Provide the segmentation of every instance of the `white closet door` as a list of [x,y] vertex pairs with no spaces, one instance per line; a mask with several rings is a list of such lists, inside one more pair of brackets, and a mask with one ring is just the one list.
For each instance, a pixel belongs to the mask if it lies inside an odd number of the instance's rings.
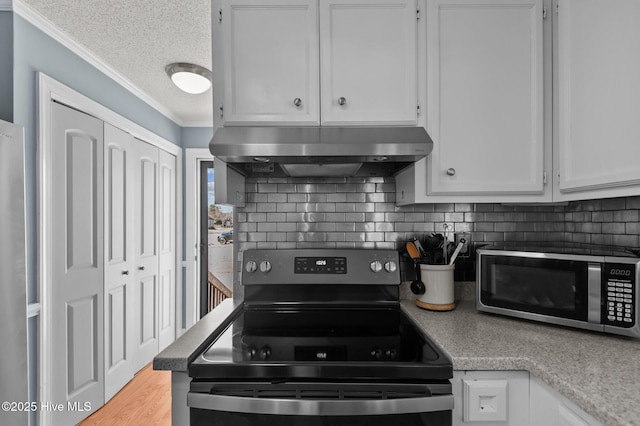
[[[64,410],[49,413],[53,425],[75,424],[89,414],[81,409],[89,402],[93,411],[104,404],[103,273],[103,122],[93,117],[56,103],[52,103],[52,156],[51,160],[52,191],[51,195],[52,233],[52,267],[51,316],[52,322],[51,385],[51,402],[64,404]],[[69,403],[80,410],[68,410]]]
[[133,204],[133,136],[105,122],[104,128],[105,152],[105,292],[105,397],[107,401],[125,385],[134,375],[133,358],[133,285],[134,249]]
[[158,317],[159,323],[159,350],[162,350],[175,340],[176,329],[175,323],[176,285],[175,277],[176,273],[176,167],[176,157],[164,151],[159,151],[159,203],[158,216],[159,226],[158,230],[159,236],[159,268],[158,305],[159,313]]
[[157,214],[158,206],[158,148],[136,139],[135,144],[134,177],[134,229],[135,235],[134,272],[134,313],[135,317],[134,370],[137,371],[149,363],[158,352],[158,312],[157,308],[158,296],[158,228]]

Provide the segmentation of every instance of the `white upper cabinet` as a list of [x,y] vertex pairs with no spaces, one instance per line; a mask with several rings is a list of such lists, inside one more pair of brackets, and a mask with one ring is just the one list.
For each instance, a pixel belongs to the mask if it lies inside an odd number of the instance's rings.
[[436,143],[427,164],[427,195],[492,195],[494,201],[496,195],[523,194],[540,194],[544,193],[545,149],[544,119],[543,0],[428,0],[427,12],[427,131]]
[[417,0],[214,0],[212,37],[214,85],[214,125],[290,125],[375,124],[416,125],[418,113],[417,64],[418,25]]
[[321,80],[321,121],[323,125],[340,124],[400,124],[415,125],[417,121],[417,72],[418,16],[416,0],[320,0]]
[[554,196],[561,200],[637,195],[640,181],[640,2],[636,0],[558,0],[557,48],[558,114],[556,130],[558,143],[555,157],[557,186]]
[[223,0],[220,9],[213,9],[214,21],[214,74],[220,57],[215,55],[221,37],[224,62],[224,82],[214,93],[214,109],[222,114],[225,124],[246,123],[267,124],[274,121],[283,124],[319,125],[319,49],[317,0],[277,0],[266,2],[255,0]]

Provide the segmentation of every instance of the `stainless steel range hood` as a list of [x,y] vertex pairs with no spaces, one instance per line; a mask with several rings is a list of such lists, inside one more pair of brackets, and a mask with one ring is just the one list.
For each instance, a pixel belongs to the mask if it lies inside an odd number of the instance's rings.
[[243,175],[249,177],[259,176],[278,177],[284,176],[307,177],[391,176],[432,152],[433,142],[423,127],[399,127],[381,126],[379,127],[222,127],[217,130],[209,146],[212,154]]

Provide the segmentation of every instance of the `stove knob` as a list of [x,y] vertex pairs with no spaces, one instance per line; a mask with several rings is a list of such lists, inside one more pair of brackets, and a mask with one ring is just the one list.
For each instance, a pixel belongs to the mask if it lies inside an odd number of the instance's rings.
[[394,348],[390,348],[386,350],[386,355],[390,360],[394,360],[396,359],[398,354],[396,349]]
[[392,273],[396,271],[397,270],[397,266],[395,262],[393,261],[389,261],[384,264],[384,266],[385,270],[390,273]]
[[265,273],[269,272],[272,268],[272,266],[270,262],[268,261],[262,261],[260,264],[260,271],[264,273]]
[[251,260],[252,261],[248,261],[245,266],[245,270],[249,273],[252,273],[256,271],[257,269],[257,265],[255,261]]
[[246,358],[250,359],[248,360],[253,360],[255,357],[257,353],[257,350],[253,347],[248,347],[246,351]]
[[375,273],[377,273],[381,271],[382,270],[382,266],[381,262],[376,260],[377,261],[372,261],[370,264],[370,269]]
[[373,348],[371,351],[371,357],[375,359],[376,360],[380,360],[383,354],[381,349],[377,348]]
[[260,351],[260,357],[262,360],[266,360],[270,357],[271,353],[271,350],[269,346],[264,346]]

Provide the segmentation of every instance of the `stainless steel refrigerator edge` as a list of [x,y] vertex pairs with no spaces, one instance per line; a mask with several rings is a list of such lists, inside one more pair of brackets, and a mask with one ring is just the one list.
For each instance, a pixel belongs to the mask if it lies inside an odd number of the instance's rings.
[[24,133],[23,127],[0,120],[0,342],[2,346],[0,364],[0,401],[3,405],[0,414],[0,425],[28,425],[29,406],[25,407],[28,403],[28,373],[26,271],[25,190]]

